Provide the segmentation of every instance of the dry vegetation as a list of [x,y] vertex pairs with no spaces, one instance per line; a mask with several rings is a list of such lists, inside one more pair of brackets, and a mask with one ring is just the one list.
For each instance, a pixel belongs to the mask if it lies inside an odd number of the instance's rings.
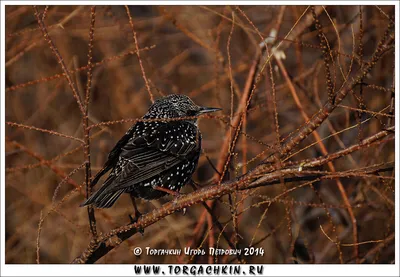
[[[315,6],[132,6],[128,8],[121,6],[6,6],[6,15],[6,263],[65,263],[74,262],[132,263],[394,263],[394,216],[395,212],[394,147],[394,6]],[[175,201],[171,196],[152,202],[139,201],[139,208],[145,217],[130,226],[128,216],[133,211],[129,197],[125,194],[112,209],[90,211],[92,225],[89,229],[88,209],[78,207],[90,189],[85,187],[87,180],[101,168],[110,150],[125,131],[146,112],[153,98],[172,93],[184,93],[202,105],[222,107],[224,112],[200,118],[204,150],[193,178],[198,188],[188,185],[181,191],[185,194]],[[262,247],[265,252],[263,256],[135,256],[132,251],[136,246],[158,248],[227,248]],[[136,233],[138,227],[145,228],[144,236]],[[187,207],[186,216],[178,210]]]

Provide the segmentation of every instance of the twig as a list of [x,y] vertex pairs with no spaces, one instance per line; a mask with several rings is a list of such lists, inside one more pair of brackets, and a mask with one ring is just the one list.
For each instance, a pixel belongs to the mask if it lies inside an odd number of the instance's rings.
[[4,122],[8,125],[14,127],[18,127],[36,131],[53,135],[59,136],[65,138],[71,139],[79,142],[84,143],[84,142],[82,139],[68,135],[63,134],[52,130],[49,130],[36,127],[13,122]]
[[37,238],[36,243],[36,260],[37,264],[40,264],[40,237],[42,229],[43,219],[43,213],[41,210],[40,214],[38,226]]
[[[64,77],[67,74],[63,73],[59,73],[61,74],[57,74],[50,76],[41,78],[12,86],[6,88],[6,92],[14,91],[28,86],[35,85],[41,83],[46,82]],[[137,51],[129,51],[126,53],[106,58],[98,62],[92,64],[92,68],[97,67],[105,64],[106,63],[132,55],[136,54]],[[74,73],[86,70],[89,68],[87,66],[83,66],[71,71],[70,72],[70,73]],[[155,48],[155,45],[152,45],[152,46],[139,49],[139,51],[146,51]]]
[[140,55],[140,53],[138,43],[136,32],[134,28],[133,20],[130,13],[129,8],[126,4],[125,7],[128,16],[132,31],[135,45],[136,49],[136,54],[138,59],[142,74],[143,79],[145,83],[147,91],[150,97],[151,102],[153,103],[154,101],[154,97],[151,91],[142,62]]
[[44,38],[47,42],[48,43],[50,48],[53,52],[57,59],[59,64],[60,64],[70,87],[72,91],[74,97],[83,116],[85,114],[85,110],[82,103],[74,83],[70,75],[70,73],[64,62],[63,58],[62,57],[51,38],[42,19],[38,10],[36,6],[33,6],[34,13],[38,22],[40,28],[43,34]]
[[[82,119],[82,124],[84,136],[84,158],[86,162],[85,167],[86,198],[90,198],[92,191],[92,187],[90,183],[91,179],[91,174],[90,151],[90,131],[88,119],[89,110],[90,94],[91,87],[92,81],[92,54],[94,35],[94,31],[96,11],[96,6],[91,6],[91,18],[89,32],[89,43],[88,47],[87,80],[85,98],[85,113]],[[95,213],[93,207],[89,205],[87,208],[88,215],[90,228],[93,238],[97,237],[96,222]]]

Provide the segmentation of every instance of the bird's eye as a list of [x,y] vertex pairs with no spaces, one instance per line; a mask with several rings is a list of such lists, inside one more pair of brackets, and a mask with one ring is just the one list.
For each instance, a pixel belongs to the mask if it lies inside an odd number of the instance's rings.
[[197,115],[197,111],[193,110],[189,110],[187,113],[188,116],[193,116]]

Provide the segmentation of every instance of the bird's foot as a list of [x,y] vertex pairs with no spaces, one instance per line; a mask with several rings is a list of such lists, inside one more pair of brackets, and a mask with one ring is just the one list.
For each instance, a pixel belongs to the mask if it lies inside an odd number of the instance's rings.
[[201,188],[200,184],[196,183],[194,180],[190,180],[190,182],[189,182],[193,189],[196,190],[200,188]]
[[[128,215],[130,220],[130,224],[132,224],[137,223],[138,219],[142,216],[141,213],[137,212],[136,212],[134,217],[133,218],[130,214]],[[139,227],[137,231],[142,234],[143,237],[144,234],[144,229],[141,227]]]
[[140,213],[139,216],[137,215],[134,216],[136,217],[132,217],[130,213],[129,215],[128,215],[130,220],[130,224],[138,223],[137,222],[140,217],[141,215]]
[[[142,215],[139,211],[137,206],[136,203],[135,198],[133,194],[130,194],[131,199],[134,209],[134,219],[129,213],[130,223],[131,224],[133,224],[137,222]],[[140,227],[136,229],[138,230],[137,231],[141,233],[143,237],[144,233],[144,229]]]

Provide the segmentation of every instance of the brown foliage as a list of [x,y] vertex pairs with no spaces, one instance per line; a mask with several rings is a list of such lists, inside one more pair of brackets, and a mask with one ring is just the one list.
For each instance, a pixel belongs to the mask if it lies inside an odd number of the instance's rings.
[[[394,159],[394,8],[390,6],[315,6],[164,6],[48,6],[6,6],[6,263],[67,263],[71,262],[138,263],[394,263]],[[128,196],[123,196],[113,208],[104,210],[79,208],[79,204],[93,191],[88,184],[92,174],[100,170],[110,149],[127,129],[144,114],[154,98],[171,93],[184,93],[202,105],[221,107],[224,112],[200,118],[199,125],[203,134],[203,154],[193,178],[197,186],[187,185],[177,199],[171,196],[149,202],[138,201],[143,216],[136,224],[128,224],[132,207]],[[263,256],[146,256],[136,257],[132,250],[137,246],[156,248],[231,248],[260,247],[265,251]],[[144,235],[136,234],[137,228],[144,228]],[[186,216],[178,211],[187,208]]]

